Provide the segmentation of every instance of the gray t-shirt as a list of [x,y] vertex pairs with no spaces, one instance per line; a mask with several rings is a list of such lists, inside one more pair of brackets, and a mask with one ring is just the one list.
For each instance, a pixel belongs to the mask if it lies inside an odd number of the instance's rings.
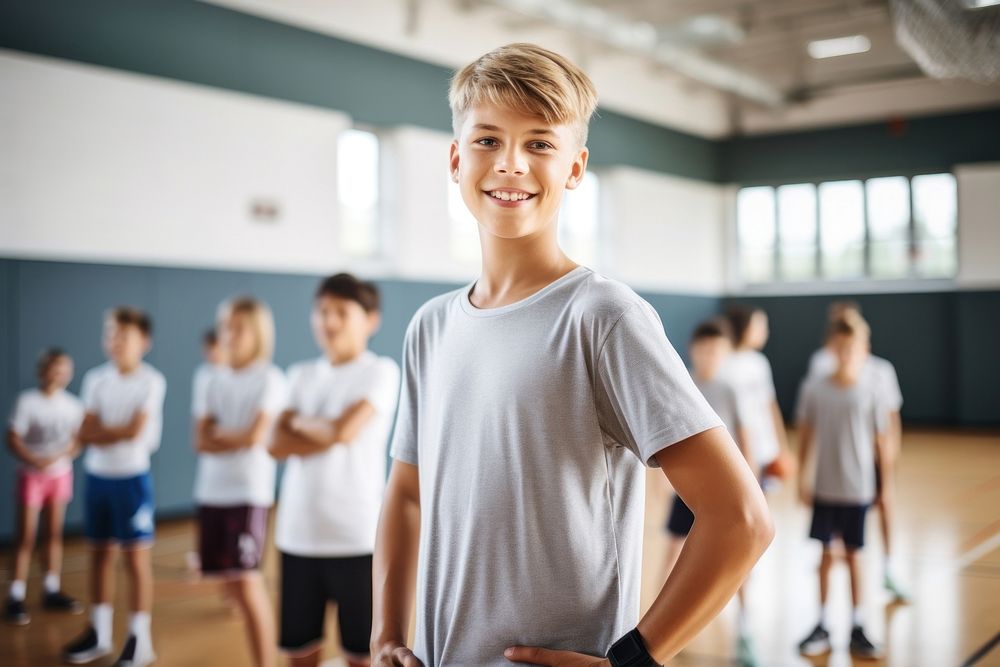
[[533,645],[601,655],[638,621],[644,501],[644,468],[662,448],[721,424],[701,395],[668,340],[653,308],[627,287],[580,266],[528,298],[501,308],[476,309],[468,299],[471,286],[432,299],[417,312],[408,328],[404,349],[403,378],[392,457],[419,466],[421,508],[415,653],[428,666],[508,666],[502,650],[511,645]]
[[835,384],[830,377],[817,378],[807,381],[802,390],[800,415],[804,423],[814,426],[816,448],[816,466],[814,495],[817,500],[825,502],[864,505],[874,501],[876,490],[874,467],[875,459],[876,434],[885,432],[889,415],[884,398],[880,393],[880,384],[874,374],[863,372],[853,386],[846,387]]
[[719,417],[730,433],[735,438],[737,434],[737,430],[745,425],[748,408],[742,400],[733,383],[721,374],[710,380],[706,380],[695,377],[694,379],[696,386]]

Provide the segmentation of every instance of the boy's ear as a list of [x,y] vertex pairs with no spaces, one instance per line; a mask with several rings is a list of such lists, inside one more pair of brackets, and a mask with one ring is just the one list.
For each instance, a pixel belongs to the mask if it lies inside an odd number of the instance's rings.
[[570,173],[566,183],[566,189],[572,190],[577,188],[584,178],[589,157],[589,149],[585,146],[580,149],[580,151],[571,165]]
[[367,314],[368,319],[369,331],[369,336],[373,336],[377,332],[380,327],[381,323],[381,313],[376,311],[377,312],[371,312]]
[[451,180],[457,184],[459,181],[459,152],[457,139],[451,143],[449,151],[449,161]]

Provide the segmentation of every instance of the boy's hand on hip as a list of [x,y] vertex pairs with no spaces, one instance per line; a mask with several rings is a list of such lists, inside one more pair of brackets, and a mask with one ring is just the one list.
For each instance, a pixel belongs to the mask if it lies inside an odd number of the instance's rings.
[[423,663],[419,660],[411,650],[401,643],[395,642],[383,643],[377,650],[372,652],[371,661],[371,667],[424,667]]
[[507,649],[504,654],[506,658],[512,662],[519,662],[552,667],[611,667],[608,659],[573,652],[540,648],[515,646]]

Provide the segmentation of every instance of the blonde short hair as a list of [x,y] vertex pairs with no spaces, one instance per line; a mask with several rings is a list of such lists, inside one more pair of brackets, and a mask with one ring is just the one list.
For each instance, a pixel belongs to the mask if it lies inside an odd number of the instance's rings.
[[270,361],[273,356],[275,336],[275,330],[272,312],[267,304],[252,297],[243,296],[234,298],[222,303],[217,312],[217,321],[221,327],[227,319],[235,315],[246,316],[255,335],[256,343],[254,355],[254,361]]
[[579,124],[580,146],[586,144],[589,121],[597,106],[597,92],[589,77],[578,67],[558,54],[529,43],[514,43],[492,50],[455,73],[451,81],[449,96],[454,133],[458,136],[465,113],[478,104],[487,103],[529,115],[542,117],[549,124]]

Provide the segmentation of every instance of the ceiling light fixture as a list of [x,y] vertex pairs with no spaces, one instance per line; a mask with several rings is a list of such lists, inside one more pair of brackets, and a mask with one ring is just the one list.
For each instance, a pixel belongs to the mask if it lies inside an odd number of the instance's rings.
[[811,41],[808,45],[808,54],[815,59],[821,59],[867,52],[871,47],[871,41],[864,35],[854,35],[837,38]]

